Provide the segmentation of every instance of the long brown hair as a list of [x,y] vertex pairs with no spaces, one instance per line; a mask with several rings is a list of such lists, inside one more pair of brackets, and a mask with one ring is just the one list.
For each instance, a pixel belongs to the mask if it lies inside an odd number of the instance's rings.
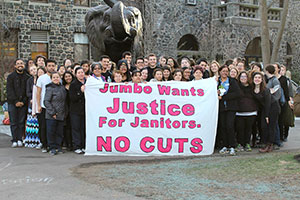
[[253,87],[254,88],[255,88],[254,79],[255,74],[256,75],[260,75],[262,78],[262,83],[260,85],[260,92],[261,92],[265,91],[266,87],[266,84],[264,75],[260,72],[254,72],[252,75],[251,79]]

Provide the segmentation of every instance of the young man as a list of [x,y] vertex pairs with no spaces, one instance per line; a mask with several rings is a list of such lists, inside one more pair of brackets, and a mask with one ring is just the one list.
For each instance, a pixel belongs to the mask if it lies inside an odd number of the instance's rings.
[[103,68],[102,72],[101,74],[105,77],[105,81],[107,82],[111,82],[112,78],[112,75],[110,71],[108,71],[109,64],[110,60],[110,57],[106,55],[102,55],[100,58],[100,61],[99,61]]
[[148,76],[147,81],[150,81],[153,77],[154,79],[153,73],[156,68],[158,68],[157,65],[157,59],[156,55],[152,53],[152,55],[151,53],[148,57],[148,66],[147,68],[148,72]]
[[135,67],[131,65],[132,59],[132,53],[128,51],[125,51],[122,55],[122,60],[127,60],[128,67],[131,72],[135,70]]
[[203,75],[204,80],[205,78],[209,78],[210,74],[209,76],[209,66],[207,60],[204,58],[199,59],[196,63],[198,65],[204,70]]
[[46,85],[47,85],[52,82],[51,81],[50,75],[54,72],[56,71],[56,61],[48,59],[46,62],[46,69],[47,73],[39,77],[36,85],[37,87],[37,95],[38,111],[39,111],[38,115],[39,127],[40,127],[39,131],[39,135],[41,140],[42,146],[42,152],[45,153],[47,152],[47,142],[46,127],[45,112],[46,112],[44,103],[44,99],[46,91]]
[[144,67],[144,58],[142,57],[138,57],[136,60],[136,65],[135,63],[136,69],[141,71]]
[[18,146],[20,147],[23,146],[22,140],[22,136],[25,130],[25,123],[27,111],[27,104],[26,87],[26,83],[30,75],[24,72],[25,66],[24,61],[18,58],[15,62],[15,71],[10,74],[7,78],[7,93],[8,109],[10,121],[10,125],[12,136],[12,147],[14,148]]

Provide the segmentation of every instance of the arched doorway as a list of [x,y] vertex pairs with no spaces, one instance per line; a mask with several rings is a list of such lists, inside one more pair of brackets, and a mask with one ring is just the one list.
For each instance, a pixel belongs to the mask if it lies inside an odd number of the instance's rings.
[[187,34],[180,38],[180,39],[177,45],[177,58],[179,59],[184,56],[195,59],[195,60],[200,57],[199,50],[199,44],[196,37],[194,35],[190,34]]
[[[262,62],[262,58],[261,41],[261,37],[257,37],[248,43],[245,53],[244,58],[245,56],[246,61],[246,65],[247,65],[252,62]],[[273,45],[271,41],[270,42],[270,52],[272,51],[272,47]]]

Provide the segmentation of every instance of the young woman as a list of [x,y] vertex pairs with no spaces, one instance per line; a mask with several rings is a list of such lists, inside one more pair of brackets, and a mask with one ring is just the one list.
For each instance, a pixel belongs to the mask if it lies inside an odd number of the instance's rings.
[[71,125],[70,114],[70,99],[69,92],[70,86],[72,82],[74,79],[74,77],[72,73],[67,71],[67,72],[64,73],[62,81],[66,91],[66,111],[64,127],[64,137],[63,142],[65,147],[70,151],[72,151],[73,150],[72,139]]
[[74,153],[80,154],[84,152],[85,146],[85,100],[84,93],[85,75],[84,70],[80,67],[79,67],[75,69],[75,75],[76,79],[71,83],[69,91],[70,101],[70,115],[72,131],[73,148],[75,149]]
[[210,65],[210,75],[211,77],[215,76],[218,77],[219,76],[218,71],[220,67],[220,64],[216,61],[212,61]]
[[57,72],[58,70],[58,72],[61,77],[61,79],[66,71],[66,68],[62,65],[63,66],[59,66]]
[[44,102],[46,109],[46,116],[45,114],[47,129],[47,137],[50,153],[51,155],[55,155],[58,153],[63,153],[61,147],[63,139],[63,131],[65,115],[65,111],[66,92],[65,87],[61,84],[61,80],[60,76],[58,72],[51,73],[51,79],[52,83],[48,84],[46,87],[46,92]]
[[187,81],[185,82],[190,81],[191,75],[191,71],[190,67],[184,67],[182,68],[183,74],[182,81]]
[[235,138],[235,130],[234,128],[236,112],[238,109],[238,101],[240,94],[240,89],[237,82],[233,79],[229,77],[229,69],[226,65],[222,65],[219,70],[220,77],[218,82],[219,104],[219,128],[223,144],[223,148],[218,152],[225,155],[228,151],[230,155],[235,155],[235,145],[236,147]]
[[250,140],[252,131],[252,127],[257,115],[257,108],[254,97],[252,91],[253,91],[252,87],[253,86],[249,84],[249,80],[248,75],[246,71],[243,71],[239,74],[238,79],[239,85],[241,90],[241,94],[238,103],[239,107],[236,116],[237,141],[238,143],[237,150],[242,151],[245,149],[245,151],[252,151],[250,144]]
[[174,70],[179,68],[179,66],[177,62],[173,57],[169,57],[167,60],[167,64],[170,65],[171,69],[171,72],[174,72]]
[[27,81],[26,93],[29,101],[28,110],[25,133],[24,145],[25,147],[36,148],[40,149],[41,145],[40,138],[38,134],[39,130],[39,126],[37,117],[36,112],[37,114],[37,109],[36,90],[37,92],[36,83],[38,77],[37,74],[37,68],[35,65],[31,65],[28,70],[31,76]]
[[204,70],[202,67],[198,66],[196,66],[193,73],[193,77],[194,77],[193,81],[201,80],[203,78],[203,74]]
[[120,70],[122,74],[122,80],[123,82],[127,82],[131,81],[131,77],[129,68],[127,62],[127,60],[120,60],[117,65],[117,70]]
[[142,69],[141,72],[141,81],[142,83],[146,82],[148,75],[148,70],[146,67]]
[[280,83],[276,77],[275,74],[275,67],[272,65],[267,65],[265,69],[266,71],[266,77],[268,78],[267,83],[267,87],[270,91],[271,95],[271,106],[269,116],[269,120],[268,125],[264,132],[264,129],[262,137],[263,135],[262,141],[264,145],[266,146],[258,151],[263,152],[261,153],[270,152],[273,150],[273,145],[275,142],[275,138],[277,130],[278,119],[280,111],[279,98],[280,100],[281,94],[281,90]]
[[88,78],[90,75],[90,65],[89,61],[85,60],[81,62],[81,66],[84,70],[85,74],[85,78]]
[[149,81],[151,82],[159,82],[163,81],[163,70],[160,68],[156,68],[153,73],[153,77],[155,77]]
[[168,66],[165,66],[161,69],[163,69],[163,81],[168,81],[172,80],[172,77],[170,68]]
[[230,77],[234,79],[237,79],[239,72],[237,68],[234,67],[230,69]]
[[[257,107],[261,114],[260,115],[259,114],[261,123],[262,131],[262,142],[266,142],[265,139],[268,134],[268,128],[270,121],[270,113],[271,95],[270,91],[266,86],[265,80],[264,79],[264,75],[260,72],[254,72],[252,76],[252,78],[253,94],[256,101]],[[271,149],[269,145],[274,144],[272,143],[268,145],[264,148],[264,152],[272,151],[272,147]]]
[[174,69],[176,70],[173,72],[173,80],[176,81],[182,81],[182,79],[183,75],[182,70],[178,69]]

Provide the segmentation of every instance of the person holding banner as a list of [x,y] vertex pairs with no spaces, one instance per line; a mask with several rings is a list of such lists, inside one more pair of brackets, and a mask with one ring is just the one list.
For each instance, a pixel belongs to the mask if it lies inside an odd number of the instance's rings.
[[101,64],[98,62],[94,62],[93,64],[92,62],[91,69],[92,74],[91,77],[101,82],[106,82],[106,80],[104,76],[103,76],[101,72],[102,72],[103,68]]
[[122,80],[123,82],[127,82],[131,81],[131,76],[129,68],[127,62],[127,60],[119,60],[117,66],[117,70],[120,70],[122,74]]
[[69,91],[70,101],[70,115],[72,131],[73,146],[74,150],[75,153],[80,154],[84,152],[85,146],[85,99],[84,95],[85,83],[85,74],[83,68],[79,67],[75,69],[75,75],[76,79],[71,83]]
[[198,66],[196,66],[193,72],[193,77],[194,77],[193,81],[201,80],[203,77],[204,69],[202,67]]
[[182,81],[183,74],[181,69],[175,69],[173,73],[173,80],[176,81]]
[[138,70],[133,70],[132,75],[132,82],[137,84],[140,83],[141,83],[141,72]]
[[160,68],[158,68],[154,70],[153,75],[154,78],[149,81],[151,82],[159,82],[163,81],[163,70]]
[[218,82],[219,104],[219,123],[220,127],[219,128],[223,144],[224,147],[218,152],[222,154],[228,153],[231,155],[235,155],[235,148],[236,144],[235,139],[235,130],[234,128],[236,112],[238,109],[238,101],[240,94],[240,89],[238,85],[237,81],[229,77],[229,69],[227,65],[222,65],[219,70],[220,77]]

